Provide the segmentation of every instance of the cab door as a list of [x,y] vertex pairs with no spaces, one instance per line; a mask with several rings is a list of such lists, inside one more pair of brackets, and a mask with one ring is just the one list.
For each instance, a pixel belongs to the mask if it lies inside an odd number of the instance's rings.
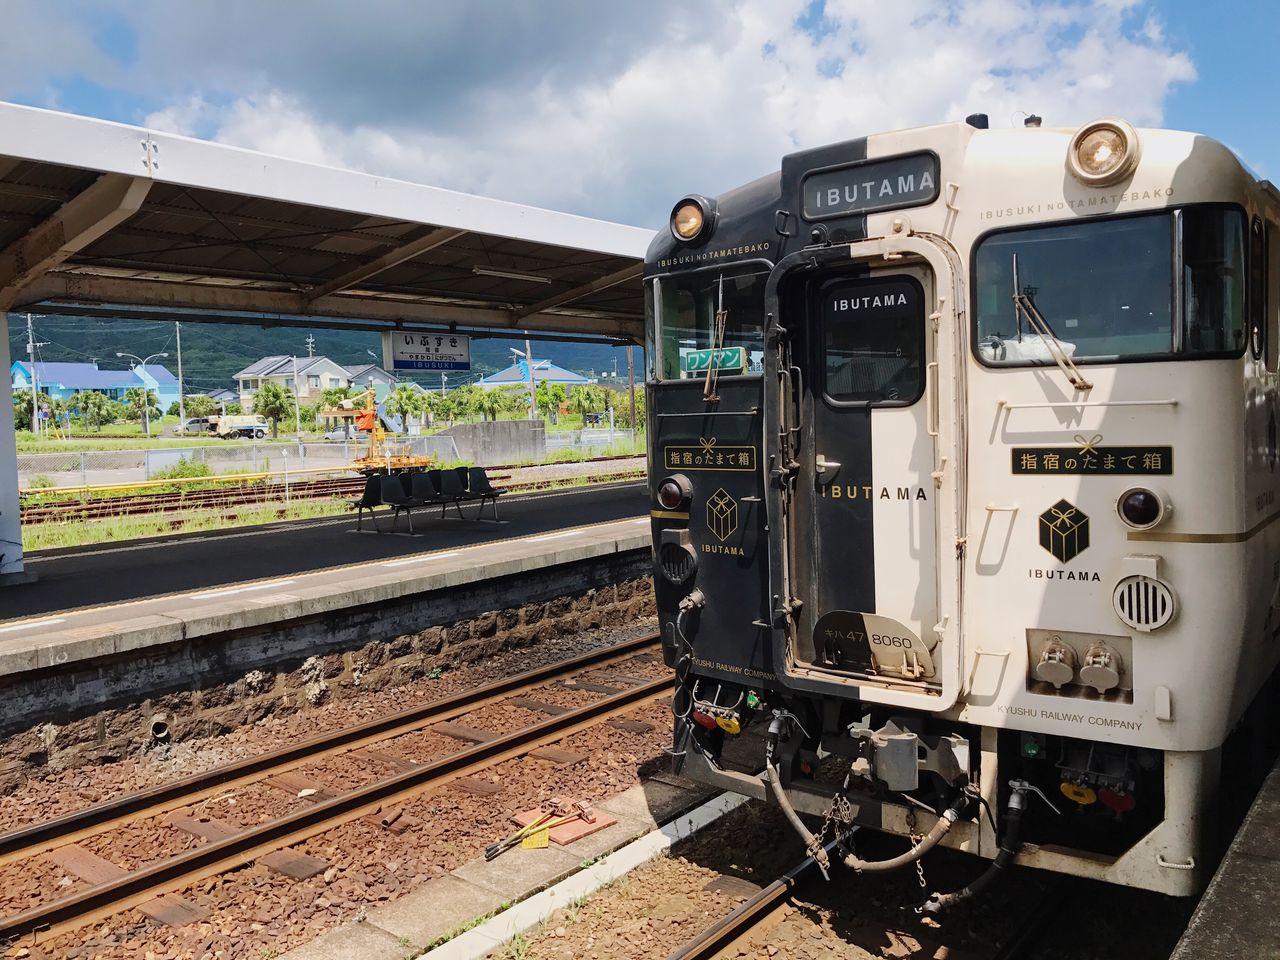
[[963,418],[956,414],[964,370],[955,347],[958,336],[953,265],[945,250],[922,238],[854,243],[844,257],[815,263],[788,279],[779,305],[789,334],[785,370],[779,377],[790,413],[789,439],[792,470],[783,501],[785,556],[779,557],[788,604],[788,671],[796,687],[855,694],[863,699],[942,708],[955,697],[958,674],[958,563],[961,476],[955,452]]

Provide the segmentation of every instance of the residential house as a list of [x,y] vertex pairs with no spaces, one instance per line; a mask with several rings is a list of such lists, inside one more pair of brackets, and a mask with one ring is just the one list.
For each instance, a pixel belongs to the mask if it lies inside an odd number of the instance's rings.
[[265,382],[276,382],[291,394],[295,393],[294,377],[296,372],[298,383],[296,394],[300,403],[306,405],[317,403],[323,390],[350,385],[350,372],[343,366],[324,356],[302,357],[272,356],[261,359],[235,374],[238,385],[239,402],[244,410],[251,410],[255,393]]
[[375,364],[365,364],[346,368],[349,374],[351,386],[367,390],[371,385],[376,389],[381,386],[385,386],[389,390],[394,390],[400,379]]
[[31,391],[33,371],[37,391],[45,396],[66,399],[80,392],[98,392],[123,403],[126,391],[132,388],[148,388],[156,394],[159,408],[163,411],[178,400],[179,391],[176,377],[165,367],[157,364],[137,365],[125,370],[102,370],[96,363],[36,362],[33,366],[29,361],[19,360],[11,364],[11,385],[15,393]]
[[206,391],[202,394],[208,397],[221,407],[231,403],[238,403],[240,394],[237,391],[225,388],[221,388],[216,390]]

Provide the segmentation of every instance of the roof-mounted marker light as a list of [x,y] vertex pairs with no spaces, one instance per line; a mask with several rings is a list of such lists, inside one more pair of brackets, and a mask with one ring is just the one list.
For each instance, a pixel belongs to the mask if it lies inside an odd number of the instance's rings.
[[1087,186],[1106,186],[1117,182],[1133,172],[1140,158],[1140,144],[1137,132],[1128,122],[1117,119],[1104,119],[1089,123],[1079,129],[1071,139],[1067,157],[1068,168],[1077,179]]

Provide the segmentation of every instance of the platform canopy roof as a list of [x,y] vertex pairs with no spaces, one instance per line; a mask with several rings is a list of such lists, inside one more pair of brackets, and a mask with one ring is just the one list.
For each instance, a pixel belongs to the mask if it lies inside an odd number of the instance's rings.
[[640,340],[642,329],[641,262],[652,233],[647,230],[239,149],[120,124],[0,103],[0,309],[131,317],[366,329],[450,329],[482,335],[522,335],[526,331]]

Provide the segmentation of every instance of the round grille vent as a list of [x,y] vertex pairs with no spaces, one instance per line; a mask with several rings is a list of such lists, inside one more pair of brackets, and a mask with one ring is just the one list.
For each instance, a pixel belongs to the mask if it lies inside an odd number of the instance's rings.
[[661,545],[659,552],[659,564],[664,576],[673,584],[682,584],[691,577],[696,567],[696,555],[690,546],[669,542]]
[[1113,604],[1119,618],[1131,628],[1144,632],[1149,632],[1164,626],[1172,620],[1176,611],[1176,601],[1172,589],[1162,581],[1142,575],[1134,575],[1122,579],[1117,585],[1113,594]]

